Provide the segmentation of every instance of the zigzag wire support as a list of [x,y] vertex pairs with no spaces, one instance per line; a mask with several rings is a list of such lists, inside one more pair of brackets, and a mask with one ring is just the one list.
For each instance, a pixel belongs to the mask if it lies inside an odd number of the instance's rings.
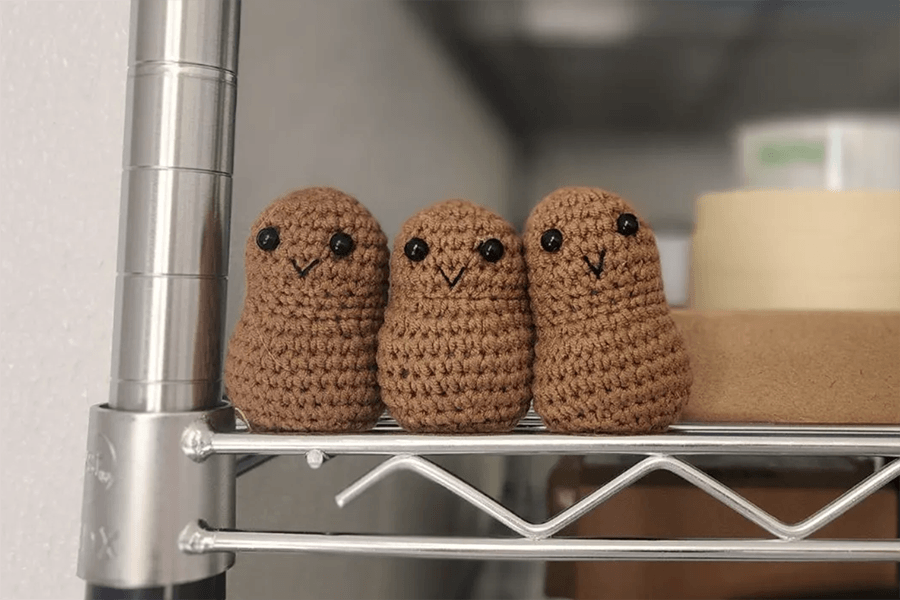
[[834,520],[873,493],[900,475],[900,459],[895,459],[811,516],[795,525],[789,525],[774,517],[728,487],[690,464],[671,456],[653,455],[644,459],[577,503],[544,523],[534,524],[526,521],[487,495],[429,460],[413,455],[398,455],[377,466],[337,495],[335,499],[338,506],[343,507],[380,481],[399,471],[414,472],[438,484],[520,535],[533,540],[548,539],[621,491],[651,472],[664,470],[679,476],[770,533],[783,540],[799,540],[807,537]]

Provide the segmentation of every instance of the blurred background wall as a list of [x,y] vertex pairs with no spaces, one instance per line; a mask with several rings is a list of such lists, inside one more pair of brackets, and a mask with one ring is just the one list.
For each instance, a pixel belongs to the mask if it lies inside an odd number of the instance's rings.
[[617,192],[634,203],[646,218],[657,226],[680,228],[686,232],[693,221],[694,200],[702,193],[735,187],[738,181],[728,137],[705,134],[683,134],[667,136],[663,134],[628,134],[592,135],[573,133],[549,133],[538,137],[529,172],[529,197],[514,207],[519,219],[524,219],[536,201],[560,186],[579,184],[606,188]]

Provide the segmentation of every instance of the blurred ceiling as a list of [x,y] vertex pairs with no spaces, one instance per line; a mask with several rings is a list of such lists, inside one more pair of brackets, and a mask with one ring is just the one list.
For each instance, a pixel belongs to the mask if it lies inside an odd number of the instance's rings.
[[896,0],[741,0],[674,1],[605,0],[431,1],[408,2],[409,6],[445,46],[515,135],[522,137],[549,132],[724,132],[740,122],[768,116],[871,110],[896,112],[900,107],[900,3]]

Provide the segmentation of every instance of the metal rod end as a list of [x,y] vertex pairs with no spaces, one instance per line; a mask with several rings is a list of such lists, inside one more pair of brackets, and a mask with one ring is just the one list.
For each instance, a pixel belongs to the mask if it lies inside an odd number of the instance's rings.
[[212,549],[213,543],[208,533],[205,529],[203,522],[191,522],[184,528],[179,536],[178,543],[179,550],[188,554],[201,554],[208,552]]
[[202,462],[213,454],[212,431],[205,419],[200,418],[195,421],[185,429],[184,433],[181,440],[181,448],[185,455],[195,462]]

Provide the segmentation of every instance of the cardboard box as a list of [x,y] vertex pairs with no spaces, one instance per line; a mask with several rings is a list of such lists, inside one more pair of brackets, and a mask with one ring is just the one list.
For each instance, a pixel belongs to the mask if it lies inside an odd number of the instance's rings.
[[[896,563],[817,563],[608,562],[550,563],[547,569],[546,592],[550,598],[597,599],[645,599],[832,598],[877,598],[896,597],[899,589]],[[741,538],[772,539],[771,535],[694,486],[667,472],[657,472],[624,490],[574,524],[563,535],[596,538]],[[830,464],[842,467],[816,470],[781,467],[707,468],[703,470],[786,523],[794,523],[809,517],[871,473],[872,462],[829,459]],[[881,489],[811,537],[888,539],[897,537],[898,502],[896,486]],[[621,472],[621,467],[584,467],[578,458],[562,459],[550,477],[549,504],[551,516],[584,497]]]
[[694,375],[691,397],[681,419],[686,422],[714,422],[900,425],[900,312],[716,312],[672,311],[675,322],[684,335]]

